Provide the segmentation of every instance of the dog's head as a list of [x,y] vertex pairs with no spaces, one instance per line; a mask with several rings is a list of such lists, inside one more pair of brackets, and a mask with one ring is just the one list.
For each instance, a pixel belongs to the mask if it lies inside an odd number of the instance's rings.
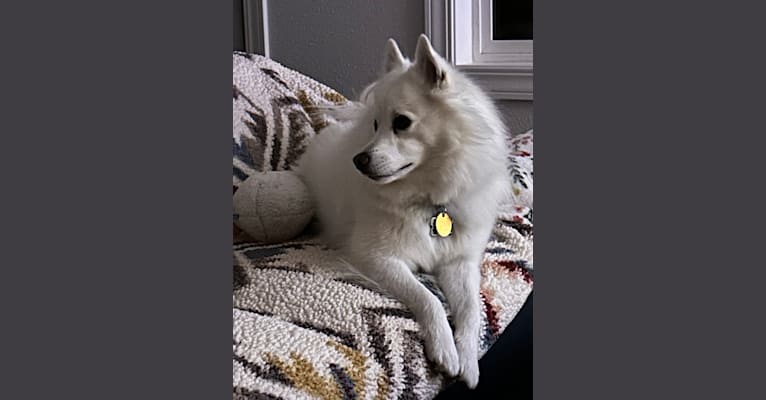
[[383,65],[383,75],[375,82],[366,88],[360,96],[365,110],[359,121],[359,131],[369,134],[370,141],[353,157],[353,164],[360,173],[379,184],[387,184],[404,178],[416,171],[430,160],[446,157],[459,145],[462,138],[449,132],[462,131],[466,123],[465,114],[470,112],[459,105],[461,97],[468,94],[460,93],[462,86],[458,80],[457,72],[450,67],[449,63],[436,53],[425,35],[421,35],[418,40],[414,60],[410,61],[403,56],[395,41],[390,38],[387,42]]

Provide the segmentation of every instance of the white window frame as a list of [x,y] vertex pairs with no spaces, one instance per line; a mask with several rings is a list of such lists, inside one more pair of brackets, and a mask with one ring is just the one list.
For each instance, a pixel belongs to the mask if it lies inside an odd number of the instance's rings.
[[245,33],[245,51],[251,53],[260,54],[266,57],[270,57],[270,52],[268,20],[268,4],[267,0],[241,0],[243,3],[243,22]]
[[496,99],[517,100],[533,100],[533,40],[492,40],[492,0],[425,0],[426,33],[430,38],[435,49],[454,65],[486,90],[490,96]]

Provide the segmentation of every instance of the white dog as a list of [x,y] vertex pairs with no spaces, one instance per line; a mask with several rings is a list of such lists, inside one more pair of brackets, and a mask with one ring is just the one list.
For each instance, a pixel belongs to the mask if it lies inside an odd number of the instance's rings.
[[[407,306],[420,324],[428,356],[452,376],[458,375],[473,389],[479,380],[478,353],[481,308],[480,297],[480,263],[501,203],[508,195],[507,151],[505,128],[491,100],[474,84],[452,67],[434,51],[427,37],[420,35],[413,63],[403,57],[395,41],[389,39],[384,60],[384,74],[364,91],[349,120],[332,126],[319,133],[311,143],[296,169],[308,186],[317,206],[317,213],[324,238],[330,246],[339,248],[349,264]],[[434,275],[452,310],[455,329],[454,339],[442,303],[414,277],[413,271],[423,271]]]

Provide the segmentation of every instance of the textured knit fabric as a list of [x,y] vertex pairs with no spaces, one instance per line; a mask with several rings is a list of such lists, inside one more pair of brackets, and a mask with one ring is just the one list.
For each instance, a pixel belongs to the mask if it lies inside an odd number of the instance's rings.
[[522,205],[528,207],[533,207],[533,131],[531,130],[523,134],[515,136],[510,140],[510,171],[512,194],[511,203],[515,205]]
[[235,187],[254,171],[290,170],[304,150],[308,140],[329,122],[320,113],[312,112],[316,106],[325,106],[346,103],[344,97],[328,87],[262,56],[238,52],[233,53],[233,152],[234,170],[233,183]]

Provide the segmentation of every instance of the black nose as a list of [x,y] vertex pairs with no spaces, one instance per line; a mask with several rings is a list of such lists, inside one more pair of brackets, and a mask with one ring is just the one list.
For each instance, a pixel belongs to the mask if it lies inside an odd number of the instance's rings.
[[370,156],[365,152],[357,154],[353,159],[353,162],[357,169],[362,172],[367,172],[370,161]]

